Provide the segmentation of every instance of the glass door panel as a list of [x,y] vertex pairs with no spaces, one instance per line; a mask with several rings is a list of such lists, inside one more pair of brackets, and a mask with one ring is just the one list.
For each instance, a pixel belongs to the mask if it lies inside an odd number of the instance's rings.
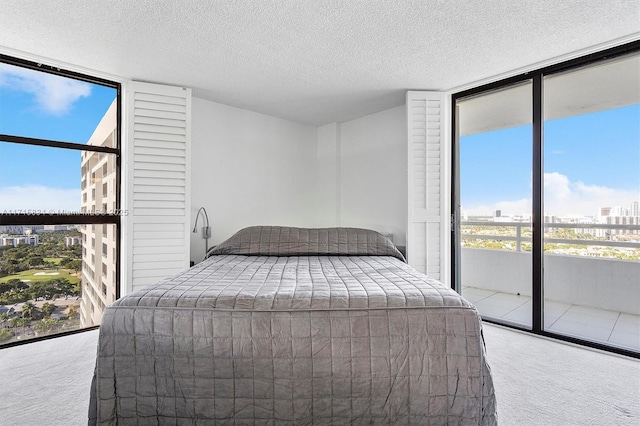
[[531,80],[507,88],[457,100],[457,143],[459,151],[459,201],[457,216],[460,220],[460,231],[457,243],[459,248],[458,262],[462,295],[476,306],[483,317],[531,329],[532,313],[531,290],[532,284],[531,228],[532,195],[532,89]]
[[560,334],[632,350],[640,350],[640,229],[640,94],[640,55],[636,54],[545,77],[544,82],[544,293],[545,330]]

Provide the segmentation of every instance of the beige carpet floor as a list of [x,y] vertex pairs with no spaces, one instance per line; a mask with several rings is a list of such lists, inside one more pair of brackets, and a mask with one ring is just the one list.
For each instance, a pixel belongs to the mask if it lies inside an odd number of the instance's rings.
[[[485,323],[485,339],[498,399],[499,424],[504,426],[539,425],[640,425],[640,361],[545,339]],[[29,426],[52,425],[69,426],[86,424],[90,384],[94,366],[98,331],[84,333],[0,350],[0,425],[20,425]]]

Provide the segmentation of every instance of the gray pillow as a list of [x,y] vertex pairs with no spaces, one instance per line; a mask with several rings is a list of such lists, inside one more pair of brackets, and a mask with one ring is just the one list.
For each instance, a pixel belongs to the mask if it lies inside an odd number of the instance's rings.
[[375,231],[366,229],[337,227],[329,228],[306,228],[271,226],[252,226],[239,231],[231,237],[210,250],[206,256],[233,254],[244,255],[289,256],[332,255],[359,255],[392,256],[406,262],[403,256],[394,245],[389,238]]

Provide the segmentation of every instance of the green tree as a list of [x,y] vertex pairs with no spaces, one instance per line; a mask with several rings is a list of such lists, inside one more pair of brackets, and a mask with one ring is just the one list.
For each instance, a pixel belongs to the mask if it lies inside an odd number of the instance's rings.
[[56,280],[50,280],[46,281],[36,282],[30,286],[29,291],[32,299],[37,300],[42,299],[49,300],[53,299],[60,293],[57,285]]
[[58,321],[54,319],[50,318],[43,318],[43,319],[37,322],[34,327],[38,335],[39,334],[46,334],[52,331],[56,328]]
[[23,303],[22,308],[22,317],[25,318],[29,318],[29,319],[33,318],[37,311],[37,307],[34,303],[30,301],[27,301]]
[[0,343],[3,342],[5,342],[9,340],[13,337],[13,333],[8,329],[4,328],[0,330]]
[[56,305],[48,302],[45,302],[41,308],[41,310],[45,316],[46,318],[50,317],[53,312],[56,308]]
[[29,266],[33,267],[40,266],[44,264],[43,258],[41,257],[35,256],[31,256],[33,257],[29,257],[28,260]]
[[18,279],[14,278],[2,283],[0,283],[0,294],[13,290],[17,290],[26,289],[30,287],[25,283]]
[[7,312],[0,314],[0,323],[3,324],[3,328],[8,321],[10,316],[9,313],[5,313]]
[[77,273],[82,269],[82,260],[80,259],[74,259],[69,262],[67,268],[72,270]]

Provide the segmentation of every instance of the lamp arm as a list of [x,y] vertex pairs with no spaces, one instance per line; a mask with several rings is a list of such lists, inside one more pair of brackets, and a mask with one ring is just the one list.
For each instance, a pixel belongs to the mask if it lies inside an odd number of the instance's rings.
[[205,217],[206,225],[203,229],[203,237],[205,240],[205,255],[207,251],[208,253],[208,239],[210,238],[211,234],[210,225],[208,215],[205,208],[204,207],[200,207],[196,215],[193,231],[191,232],[196,233],[197,231],[197,225],[200,214],[200,212],[203,212]]

